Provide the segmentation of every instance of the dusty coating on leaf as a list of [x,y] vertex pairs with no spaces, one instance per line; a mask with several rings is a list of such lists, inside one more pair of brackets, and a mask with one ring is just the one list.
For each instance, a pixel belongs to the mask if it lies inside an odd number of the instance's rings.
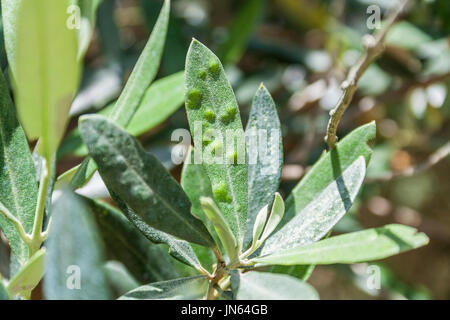
[[[203,164],[211,182],[214,195],[217,204],[222,211],[230,227],[237,239],[242,242],[246,225],[247,205],[248,201],[247,184],[248,168],[247,164],[230,164],[226,158],[226,152],[225,139],[227,130],[232,130],[244,138],[241,120],[239,115],[237,102],[232,89],[226,77],[222,66],[218,58],[207,48],[197,40],[193,40],[187,56],[185,73],[186,97],[186,109],[192,135],[194,136],[194,144],[202,143],[202,149],[204,153],[209,151],[214,154],[224,154],[224,164]],[[223,143],[214,138],[211,143],[204,138],[207,129],[214,129],[220,132],[224,139]],[[193,124],[200,120],[203,124],[203,137],[196,137]],[[232,160],[235,155],[231,155]]]
[[280,251],[268,256],[254,259],[265,264],[287,265],[306,264],[356,263],[381,259],[406,251],[426,245],[430,239],[423,233],[418,233],[416,229],[408,226],[391,224],[383,227],[355,232],[333,237],[305,246]]
[[236,297],[239,300],[259,300],[263,299],[268,300],[317,300],[319,297],[315,289],[307,283],[293,277],[286,275],[261,272],[249,272],[239,276],[239,286],[237,290]]
[[207,279],[202,276],[195,276],[193,277],[183,278],[154,283],[142,286],[127,293],[118,299],[121,300],[132,300],[167,299],[174,300],[197,299],[202,297],[206,290]]
[[190,244],[184,240],[180,240],[168,234],[151,227],[146,223],[136,214],[121,200],[117,196],[112,193],[112,197],[122,211],[138,230],[143,233],[145,237],[154,243],[159,244],[167,244],[169,248],[169,252],[173,257],[186,264],[198,269],[201,265]]
[[325,154],[315,163],[313,167],[300,181],[286,200],[286,213],[280,225],[280,227],[288,222],[312,201],[318,194],[359,157],[363,156],[367,165],[369,162],[372,152],[371,148],[367,144],[371,139],[375,138],[376,130],[375,122],[371,122],[354,130],[342,139],[333,150]]
[[121,212],[105,203],[83,198],[89,207],[91,213],[97,223],[108,254],[112,258],[123,263],[131,274],[141,283],[146,283],[166,280],[176,278],[179,276],[167,252],[163,247],[151,243]]
[[[37,194],[38,190],[35,178],[35,170],[28,144],[24,133],[16,117],[12,101],[10,96],[8,87],[2,73],[0,71],[0,180],[0,201],[22,224],[26,232],[31,232],[33,225],[37,199]],[[15,227],[0,214],[0,226],[3,231],[9,240],[12,252],[19,265],[23,265],[28,258],[28,248],[19,235]],[[12,270],[11,274],[13,274],[18,270]]]
[[[261,209],[266,205],[271,206],[275,192],[278,190],[283,160],[283,151],[281,129],[280,121],[278,117],[276,106],[270,94],[265,87],[261,85],[255,95],[246,129],[247,137],[252,133],[257,135],[257,130],[266,130],[268,145],[267,156],[262,154],[258,154],[257,162],[250,162],[248,174],[248,194],[249,200],[248,204],[247,229],[244,240],[244,248],[248,245],[252,238],[252,231],[256,216]],[[271,155],[276,149],[277,155]],[[274,133],[278,131],[278,137]],[[249,157],[254,156],[249,153]],[[272,151],[271,148],[276,148]]]
[[262,255],[269,254],[281,249],[287,249],[299,246],[303,246],[321,239],[342,217],[349,209],[357,195],[365,176],[365,162],[363,157],[360,157],[339,177],[322,191],[318,196],[287,224],[272,236],[268,238],[262,251]]
[[[103,267],[105,262],[103,252],[103,248],[97,227],[84,202],[74,194],[66,189],[54,204],[52,230],[47,243],[46,273],[44,279],[44,293],[46,298],[52,300],[77,300],[81,299],[94,300],[98,299],[103,300],[111,299],[111,293],[105,276]],[[80,274],[80,289],[75,290],[67,286],[68,275]],[[76,226],[76,232],[72,232]]]
[[99,171],[106,185],[115,193],[139,216],[152,227],[191,242],[210,247],[214,246],[214,242],[202,222],[193,216],[190,212],[191,205],[189,199],[180,186],[167,171],[159,160],[151,154],[146,152],[142,147],[133,137],[104,117],[96,115],[81,117],[80,126],[81,134],[93,158],[99,167]]

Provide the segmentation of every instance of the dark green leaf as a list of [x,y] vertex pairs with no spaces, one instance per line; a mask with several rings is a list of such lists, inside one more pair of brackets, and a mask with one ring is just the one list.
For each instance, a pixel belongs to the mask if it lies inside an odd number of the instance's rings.
[[180,240],[168,234],[151,227],[146,223],[125,204],[114,192],[110,191],[112,197],[124,214],[133,224],[140,231],[152,242],[158,244],[167,244],[169,248],[169,253],[175,258],[183,263],[191,266],[198,270],[202,270],[202,267],[190,244],[184,240]]
[[[211,181],[214,198],[225,217],[241,247],[245,231],[248,201],[248,167],[246,162],[245,139],[236,99],[219,60],[212,52],[197,40],[193,40],[187,55],[185,75],[186,79],[186,107],[189,123],[195,146],[200,154],[195,153],[194,159],[195,163],[202,163]],[[209,144],[209,132],[215,138]],[[199,155],[204,157],[199,159]]]
[[111,295],[104,272],[104,262],[103,249],[98,230],[86,204],[77,196],[69,191],[64,191],[53,205],[53,218],[52,229],[47,244],[48,251],[45,269],[44,294],[47,299],[54,300],[74,300],[109,299]]
[[118,299],[125,300],[143,300],[158,299],[183,300],[198,299],[205,295],[207,286],[207,279],[202,276],[196,276],[194,277],[184,278],[149,284],[138,288],[127,293]]
[[150,242],[120,211],[105,203],[88,199],[85,199],[97,223],[107,251],[109,259],[118,261],[124,264],[131,274],[141,283],[155,282],[160,281],[177,278],[178,274],[174,268],[166,251],[161,247]]
[[116,194],[146,223],[152,227],[185,240],[209,247],[215,247],[214,241],[201,221],[194,217],[190,212],[190,201],[180,186],[167,171],[159,160],[151,154],[146,152],[139,143],[133,137],[106,118],[98,115],[83,116],[80,120],[80,129],[83,139],[88,147],[91,155],[99,167],[99,171],[106,185]]
[[[2,73],[0,72],[0,161],[0,201],[22,224],[26,232],[31,233],[33,225],[37,199],[37,184],[35,178],[35,171],[31,155],[25,135],[17,119],[15,114],[7,85]],[[16,258],[19,265],[24,265],[28,258],[28,247],[22,240],[14,226],[0,214],[0,225],[9,240],[12,251]]]
[[104,265],[106,276],[111,286],[114,290],[117,295],[120,296],[140,286],[140,284],[129,272],[123,264],[117,261],[109,261]]
[[244,2],[236,16],[233,20],[230,27],[229,27],[227,40],[223,43],[219,49],[220,55],[224,64],[233,63],[237,63],[241,57],[246,48],[247,42],[255,28],[258,21],[262,14],[264,6],[264,1],[256,0],[249,0]]
[[346,263],[356,263],[382,259],[406,251],[426,245],[429,241],[428,237],[423,233],[417,233],[417,230],[408,226],[391,224],[383,227],[356,232],[333,237],[306,246],[302,246],[280,251],[266,256],[255,258],[255,261],[265,264],[289,265],[304,264],[323,264]]
[[323,189],[310,204],[301,210],[301,212],[274,234],[267,239],[265,243],[261,254],[264,255],[279,251],[281,249],[286,249],[306,245],[319,240],[324,237],[349,209],[357,195],[365,176],[365,162],[362,156],[350,166],[333,182]]
[[3,282],[3,279],[0,274],[0,301],[3,300],[9,300],[9,294],[7,290],[6,291],[6,287]]
[[[255,95],[246,129],[247,140],[249,139],[249,147],[257,150],[249,152],[249,156],[258,155],[257,159],[249,159],[248,178],[248,191],[249,199],[247,221],[247,230],[244,241],[244,248],[248,245],[252,238],[252,231],[256,216],[261,209],[266,205],[271,206],[275,193],[278,189],[283,160],[283,151],[281,129],[276,107],[274,102],[270,94],[265,87],[261,85]],[[263,151],[262,146],[267,146],[267,150]]]
[[236,298],[238,300],[318,300],[318,295],[314,288],[305,282],[290,276],[286,275],[268,273],[258,272],[248,272],[239,276],[239,288],[237,289]]

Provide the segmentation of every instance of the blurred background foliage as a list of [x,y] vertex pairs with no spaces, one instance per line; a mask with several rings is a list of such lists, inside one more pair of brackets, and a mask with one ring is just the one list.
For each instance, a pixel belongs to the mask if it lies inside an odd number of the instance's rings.
[[[368,289],[366,284],[374,265],[324,266],[316,268],[310,280],[324,299],[450,299],[450,157],[427,169],[410,176],[389,177],[391,172],[401,172],[425,162],[433,152],[450,141],[450,0],[414,0],[388,34],[385,54],[371,66],[361,80],[356,96],[340,124],[338,133],[340,137],[362,124],[376,119],[378,131],[367,180],[358,201],[335,229],[336,233],[353,231],[395,222],[413,226],[426,233],[431,239],[429,246],[376,263],[381,271],[381,289]],[[281,192],[286,195],[325,149],[324,137],[330,109],[334,107],[340,94],[340,84],[362,51],[361,36],[371,32],[366,23],[370,15],[366,9],[372,5],[378,6],[383,14],[397,2],[390,0],[173,0],[169,31],[159,79],[183,70],[187,50],[192,37],[199,39],[215,51],[223,61],[239,102],[244,123],[247,119],[252,96],[262,81],[274,96],[283,128],[285,166],[282,177]],[[117,98],[141,51],[156,20],[162,0],[103,0],[97,14],[97,27],[85,59],[82,86],[71,109],[72,120],[60,151],[59,174],[80,162],[83,152],[73,154],[71,141],[78,115],[101,110]],[[184,107],[150,130],[138,132],[140,141],[163,161],[178,179],[181,167],[171,164],[170,153],[176,142],[171,142],[171,133],[178,128],[188,128]],[[86,188],[85,193],[101,195],[106,191],[95,177]],[[1,50],[0,61],[3,69],[7,68],[4,50]],[[0,245],[0,257],[6,249]]]

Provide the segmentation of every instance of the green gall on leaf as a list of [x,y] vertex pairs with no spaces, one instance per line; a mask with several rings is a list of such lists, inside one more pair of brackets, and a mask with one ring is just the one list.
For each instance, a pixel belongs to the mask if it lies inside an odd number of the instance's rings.
[[201,104],[202,95],[198,89],[194,89],[190,90],[187,96],[187,99],[186,104],[189,108],[193,109],[197,109],[200,108]]
[[207,109],[206,111],[205,109],[204,115],[205,119],[210,122],[214,122],[216,118],[216,116],[215,112],[211,109]]
[[214,58],[209,61],[208,69],[211,74],[215,76],[216,75],[220,72],[220,67],[221,69],[219,62],[215,59]]
[[[235,95],[218,58],[205,46],[195,39],[191,43],[186,59],[185,76],[185,86],[186,98],[192,90],[198,89],[201,94],[201,104],[199,110],[195,110],[186,105],[186,111],[192,136],[195,144],[203,140],[202,147],[203,154],[209,158],[204,158],[203,166],[214,188],[223,184],[227,187],[214,193],[216,202],[239,243],[242,243],[246,227],[246,219],[248,204],[248,163],[230,164],[227,158],[229,152],[219,137],[227,137],[227,132],[232,131],[236,139],[245,139],[245,134],[243,128]],[[214,141],[208,146],[205,142],[205,135],[200,136],[199,130],[195,130],[198,122],[202,123],[202,128],[207,124],[209,129],[214,130]],[[205,119],[205,113],[210,108],[216,115],[216,121],[211,122]],[[203,70],[208,70],[207,81],[200,79],[198,75]],[[225,113],[226,122],[222,122],[222,117]],[[231,110],[232,108],[236,111],[227,112],[227,108]],[[227,190],[226,195],[223,191]]]
[[206,69],[202,69],[199,71],[199,75],[200,79],[205,80],[207,76],[207,71]]
[[215,199],[222,202],[230,202],[231,200],[230,196],[229,195],[227,187],[225,183],[220,183],[219,185],[215,186],[213,186],[213,194]]

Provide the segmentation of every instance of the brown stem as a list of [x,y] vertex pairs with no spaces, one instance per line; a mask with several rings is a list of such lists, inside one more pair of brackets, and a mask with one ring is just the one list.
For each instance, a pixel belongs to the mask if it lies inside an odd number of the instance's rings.
[[391,172],[381,177],[370,179],[366,179],[365,183],[383,182],[388,181],[394,178],[399,177],[404,177],[411,176],[416,174],[427,170],[445,158],[450,154],[450,142],[448,142],[433,153],[423,162],[415,166],[408,167],[404,170],[397,172]]
[[388,16],[383,28],[374,36],[370,35],[365,35],[363,38],[363,43],[365,48],[364,52],[356,64],[350,69],[346,79],[341,85],[343,92],[335,108],[330,111],[330,118],[327,129],[325,140],[330,149],[334,148],[338,138],[337,138],[336,133],[338,125],[345,111],[350,104],[357,89],[358,82],[371,63],[379,57],[384,50],[384,40],[387,33],[405,7],[409,0],[403,0]]

